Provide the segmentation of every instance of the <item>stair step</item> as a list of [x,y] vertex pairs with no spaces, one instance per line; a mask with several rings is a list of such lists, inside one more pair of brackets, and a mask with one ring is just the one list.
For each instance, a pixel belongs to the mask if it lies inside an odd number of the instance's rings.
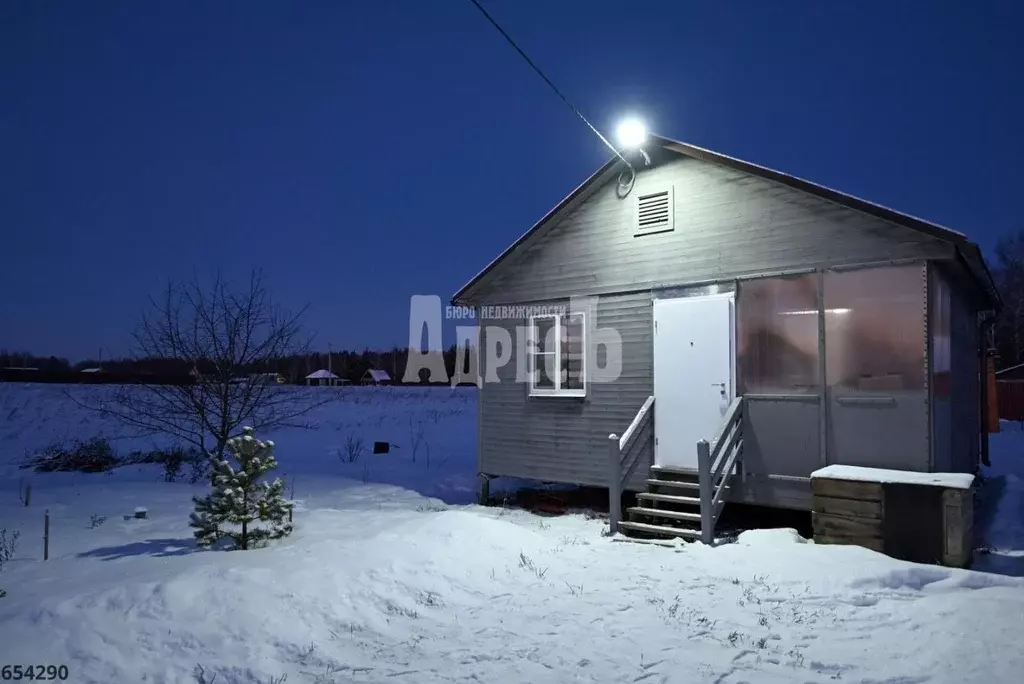
[[618,524],[622,529],[670,537],[678,537],[690,539],[700,539],[700,530],[695,530],[627,521],[623,521]]
[[652,470],[684,474],[697,475],[697,468],[689,468],[677,466],[661,465],[654,464],[649,467]]
[[647,479],[645,483],[649,486],[657,486],[674,487],[688,489],[699,489],[699,483],[695,481],[672,480],[656,479]]
[[642,499],[676,504],[680,505],[699,506],[701,502],[699,498],[675,495],[641,492],[636,495],[636,499]]
[[696,469],[691,469],[671,466],[657,465],[652,465],[649,470],[653,473],[660,473],[697,478],[698,477],[698,473]]
[[661,509],[642,507],[630,507],[626,510],[630,513],[643,515],[653,517],[669,518],[675,520],[682,520],[687,521],[700,522],[701,518],[700,513],[692,513]]

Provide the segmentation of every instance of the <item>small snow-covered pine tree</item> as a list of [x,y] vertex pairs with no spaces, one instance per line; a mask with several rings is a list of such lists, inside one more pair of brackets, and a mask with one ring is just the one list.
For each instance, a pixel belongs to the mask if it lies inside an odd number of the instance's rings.
[[247,549],[290,534],[294,527],[288,520],[293,504],[284,498],[284,483],[278,478],[271,482],[261,481],[262,477],[278,465],[273,453],[274,442],[255,439],[253,428],[245,427],[242,436],[230,439],[227,443],[228,458],[211,455],[213,474],[213,490],[207,497],[194,497],[195,510],[190,517],[190,525],[200,546],[209,546],[222,539],[230,539],[236,549]]

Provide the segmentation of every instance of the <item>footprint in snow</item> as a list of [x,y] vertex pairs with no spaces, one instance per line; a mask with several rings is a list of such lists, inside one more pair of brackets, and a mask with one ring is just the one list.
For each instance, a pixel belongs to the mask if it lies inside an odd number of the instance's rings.
[[818,661],[812,661],[809,666],[813,670],[820,674],[824,674],[832,676],[841,675],[854,669],[854,666],[829,663],[825,663]]
[[854,595],[848,602],[849,604],[857,607],[867,607],[876,605],[879,601],[878,596],[866,595]]

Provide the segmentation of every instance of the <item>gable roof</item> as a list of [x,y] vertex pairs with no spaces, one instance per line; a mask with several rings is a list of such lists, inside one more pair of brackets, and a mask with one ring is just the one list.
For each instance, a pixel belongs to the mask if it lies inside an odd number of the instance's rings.
[[[692,158],[724,166],[781,184],[900,226],[904,226],[949,243],[956,248],[959,258],[995,310],[1001,309],[1002,302],[991,274],[978,246],[961,233],[934,223],[895,210],[788,174],[676,140],[650,134],[647,139],[655,146]],[[625,167],[615,155],[567,196],[474,277],[453,296],[452,301],[456,304],[500,263],[510,256],[530,238],[556,223],[559,219],[595,193]]]
[[379,382],[384,381],[388,381],[391,379],[389,374],[385,370],[372,369],[368,369],[363,377],[367,377],[365,376],[368,375],[375,381]]
[[324,369],[320,369],[306,376],[305,379],[338,379],[338,376],[329,371]]

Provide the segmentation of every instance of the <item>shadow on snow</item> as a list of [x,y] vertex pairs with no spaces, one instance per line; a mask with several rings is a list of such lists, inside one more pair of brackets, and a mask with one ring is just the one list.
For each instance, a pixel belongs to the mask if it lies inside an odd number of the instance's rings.
[[196,552],[198,548],[194,539],[187,538],[152,539],[133,542],[117,546],[102,547],[77,554],[81,558],[98,558],[102,560],[115,560],[135,556],[169,557],[176,556],[181,556]]

